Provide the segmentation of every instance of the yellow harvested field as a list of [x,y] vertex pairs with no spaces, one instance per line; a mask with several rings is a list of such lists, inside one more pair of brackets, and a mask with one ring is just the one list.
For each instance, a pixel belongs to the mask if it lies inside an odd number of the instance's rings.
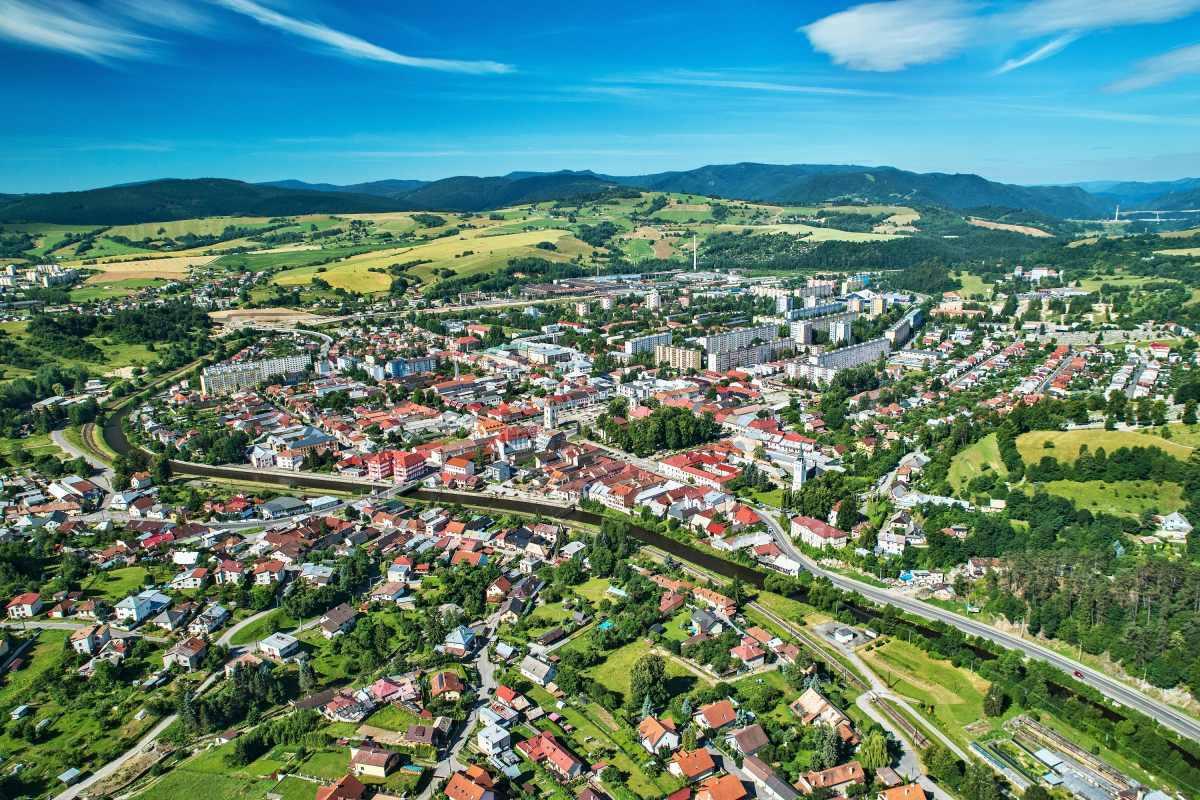
[[430,261],[409,272],[422,278],[441,267],[453,269],[462,275],[467,268],[477,268],[483,260],[492,263],[498,258],[533,254],[526,249],[540,242],[556,242],[572,235],[568,230],[549,229],[488,236],[485,228],[464,231],[461,236],[449,237],[410,247],[392,248],[359,255],[323,267],[323,271],[318,273],[318,267],[303,267],[284,271],[275,277],[274,283],[285,286],[306,285],[318,276],[335,288],[366,293],[387,291],[391,284],[391,277],[385,270],[392,264],[414,261]]
[[1200,247],[1195,248],[1181,248],[1160,250],[1154,251],[1158,254],[1170,256],[1196,257],[1200,257]]
[[173,279],[186,278],[191,268],[208,264],[217,257],[216,256],[182,256],[140,259],[89,265],[89,268],[102,269],[100,273],[90,276],[85,283],[91,284],[104,283],[133,279],[148,279],[152,278]]
[[975,217],[968,218],[968,223],[974,226],[992,230],[1000,230],[1018,233],[1037,238],[1052,238],[1053,234],[1036,227],[996,222]]

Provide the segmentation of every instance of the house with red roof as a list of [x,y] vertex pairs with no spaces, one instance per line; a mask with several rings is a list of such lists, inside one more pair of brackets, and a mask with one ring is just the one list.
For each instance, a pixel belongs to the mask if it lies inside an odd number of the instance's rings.
[[849,534],[821,520],[806,516],[797,516],[792,518],[790,527],[792,537],[814,548],[823,549],[827,548],[840,549],[846,546],[849,540]]

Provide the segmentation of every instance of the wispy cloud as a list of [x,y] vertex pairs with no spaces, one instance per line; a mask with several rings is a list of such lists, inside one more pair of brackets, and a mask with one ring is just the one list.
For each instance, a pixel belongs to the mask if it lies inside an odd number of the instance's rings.
[[1076,33],[1067,33],[1055,38],[1022,57],[1007,60],[992,73],[996,75],[1001,75],[1037,62],[1050,57],[1061,51],[1078,39],[1080,34]]
[[127,29],[87,7],[75,2],[47,2],[36,3],[25,0],[0,0],[0,37],[27,45],[66,53],[98,61],[141,58],[148,54],[153,41]]
[[1179,48],[1142,61],[1137,64],[1132,74],[1105,87],[1110,91],[1125,92],[1153,87],[1187,75],[1200,74],[1200,43]]
[[834,62],[856,70],[888,72],[902,70],[910,66],[941,61],[960,52],[969,44],[975,25],[974,8],[959,0],[892,0],[860,5],[830,15],[799,29],[809,40],[814,49],[830,56]]
[[1163,23],[1181,19],[1200,11],[1200,0],[1028,0],[999,7],[962,0],[889,0],[858,5],[825,17],[799,29],[817,51],[829,55],[834,62],[855,70],[892,71],[944,60],[982,43],[1020,44],[1048,36],[1055,37],[1022,56],[1010,58],[992,72],[998,76],[1050,58],[1089,32],[1135,25]]
[[316,42],[348,57],[375,61],[409,67],[449,72],[476,74],[510,73],[514,69],[509,65],[493,61],[479,60],[456,60],[410,56],[399,53],[319,23],[291,17],[251,0],[213,0],[220,6],[251,18],[263,25]]
[[1067,31],[1084,31],[1141,24],[1160,23],[1178,19],[1200,10],[1200,0],[1033,0],[1012,11],[999,15],[1001,21],[1012,25],[1030,35],[1042,35]]

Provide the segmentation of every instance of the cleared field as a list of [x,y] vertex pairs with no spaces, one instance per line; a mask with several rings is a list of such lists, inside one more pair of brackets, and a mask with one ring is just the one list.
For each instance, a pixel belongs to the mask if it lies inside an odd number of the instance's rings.
[[[540,242],[557,242],[572,237],[570,231],[559,229],[538,230],[488,236],[484,229],[467,231],[462,237],[444,238],[426,244],[382,250],[350,257],[343,261],[325,266],[319,276],[333,287],[367,293],[386,291],[391,285],[391,276],[384,272],[372,272],[373,269],[385,270],[391,264],[422,260],[431,262],[414,267],[407,273],[427,282],[434,280],[434,269],[453,269],[456,275],[466,275],[494,268],[511,258],[535,254],[548,258],[564,255],[534,248]],[[286,270],[275,276],[274,283],[285,286],[308,285],[321,269],[315,265]]]
[[969,295],[981,295],[986,298],[990,298],[992,294],[993,288],[992,284],[988,284],[979,276],[967,272],[963,272],[955,275],[962,285],[962,293]]
[[975,217],[969,217],[967,221],[971,225],[991,230],[998,230],[1018,233],[1037,238],[1053,238],[1053,234],[1041,229],[1031,226],[995,222]]
[[1106,513],[1118,516],[1137,517],[1148,510],[1163,514],[1183,509],[1187,504],[1183,498],[1181,485],[1172,482],[1134,481],[1117,481],[1113,482],[1095,481],[1080,482],[1072,481],[1053,481],[1040,485],[1049,493],[1073,500],[1079,508],[1085,508],[1094,513]]
[[100,273],[90,276],[85,284],[97,284],[142,279],[179,279],[186,278],[191,268],[208,264],[215,260],[216,256],[176,256],[170,257],[131,260],[90,265],[89,268],[102,270]]
[[135,241],[140,241],[146,238],[154,239],[174,238],[188,234],[203,236],[219,235],[229,226],[252,228],[266,227],[269,217],[245,217],[217,216],[219,217],[195,218],[175,221],[153,222],[116,226],[106,231],[106,235],[123,236]]
[[[1081,447],[1085,445],[1093,452],[1102,447],[1109,454],[1121,447],[1158,447],[1168,454],[1184,460],[1194,451],[1192,447],[1151,434],[1131,431],[1109,431],[1098,429],[1085,429],[1069,431],[1034,431],[1018,436],[1016,443],[1022,458],[1027,464],[1037,463],[1045,456],[1051,456],[1062,462],[1073,462],[1078,456]],[[1048,448],[1044,445],[1048,442],[1053,446]]]
[[964,745],[970,737],[963,729],[985,718],[982,709],[984,696],[990,684],[974,673],[955,667],[947,661],[936,660],[923,651],[904,641],[890,640],[875,648],[859,652],[863,659],[895,692],[931,709],[933,717],[947,734]]
[[285,324],[289,325],[298,323],[313,324],[319,324],[324,321],[323,317],[308,312],[285,308],[261,308],[259,309],[226,309],[208,313],[211,318],[218,323],[227,324],[235,327],[245,324]]
[[1106,284],[1119,287],[1137,287],[1152,282],[1157,282],[1170,279],[1122,274],[1104,275],[1083,279],[1080,283],[1080,288],[1089,292],[1095,292]]
[[167,282],[157,278],[133,278],[101,283],[95,283],[70,291],[70,297],[73,302],[87,302],[97,300],[104,300],[128,296],[142,289],[163,284]]
[[992,433],[957,454],[952,460],[948,474],[948,479],[955,492],[960,492],[974,478],[989,471],[1007,479],[1008,472],[1000,457],[996,434]]
[[1178,248],[1172,249],[1156,250],[1155,253],[1163,255],[1172,256],[1200,257],[1200,247],[1195,248]]

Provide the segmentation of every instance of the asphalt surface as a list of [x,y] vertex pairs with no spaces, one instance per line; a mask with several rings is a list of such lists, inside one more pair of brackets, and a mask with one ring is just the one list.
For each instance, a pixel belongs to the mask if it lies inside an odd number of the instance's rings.
[[789,537],[775,518],[775,512],[764,508],[758,508],[781,549],[815,575],[826,578],[839,588],[855,592],[876,603],[893,606],[920,617],[945,623],[970,634],[1050,664],[1071,675],[1078,673],[1083,676],[1081,680],[1111,700],[1142,713],[1183,736],[1200,742],[1200,722],[1178,710],[1154,699],[1096,670],[1035,643],[1005,633],[994,627],[920,601],[893,590],[878,588],[824,569],[816,562],[793,546]]

